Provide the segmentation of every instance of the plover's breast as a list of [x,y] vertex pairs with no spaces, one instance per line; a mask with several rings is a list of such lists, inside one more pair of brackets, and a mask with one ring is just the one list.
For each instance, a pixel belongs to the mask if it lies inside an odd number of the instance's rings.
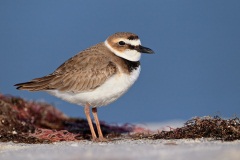
[[130,88],[137,79],[140,73],[140,65],[139,67],[131,71],[130,74],[122,73],[118,73],[113,76],[100,86],[92,91],[75,93],[71,92],[63,92],[56,90],[52,90],[46,91],[49,93],[57,97],[69,102],[83,106],[87,103],[88,103],[93,107],[105,106],[119,98],[122,95]]

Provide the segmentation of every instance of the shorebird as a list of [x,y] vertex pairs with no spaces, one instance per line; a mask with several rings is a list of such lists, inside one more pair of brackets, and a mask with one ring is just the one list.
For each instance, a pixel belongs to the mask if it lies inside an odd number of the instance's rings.
[[[155,53],[150,48],[144,47],[141,44],[139,37],[135,34],[127,32],[119,32],[110,36],[104,41],[84,50],[67,60],[52,73],[43,77],[34,79],[28,82],[16,84],[17,89],[32,91],[45,91],[57,97],[69,102],[83,106],[91,132],[93,141],[106,141],[102,133],[97,113],[97,107],[104,106],[116,100],[128,90],[138,78],[140,71],[140,63],[141,53],[146,53],[150,54]],[[98,137],[96,136],[90,114],[90,108],[92,108],[92,113],[97,127]]]

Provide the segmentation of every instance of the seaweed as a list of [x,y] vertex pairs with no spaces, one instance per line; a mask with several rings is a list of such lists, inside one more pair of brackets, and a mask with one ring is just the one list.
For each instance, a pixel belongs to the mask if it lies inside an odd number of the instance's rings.
[[170,131],[163,131],[153,134],[139,133],[131,135],[132,138],[137,139],[141,139],[145,138],[150,139],[189,139],[206,138],[210,138],[214,140],[231,141],[236,140],[240,140],[240,118],[236,117],[229,119],[222,119],[221,117],[217,116],[212,117],[208,116],[205,117],[196,117],[189,120],[185,123],[183,127],[172,129],[172,127]]
[[[62,141],[89,140],[91,137],[91,133],[86,119],[78,118],[71,118],[65,115],[53,106],[49,104],[40,102],[27,101],[21,98],[12,96],[6,96],[0,94],[0,141],[5,142],[12,141],[18,143],[48,143]],[[126,133],[130,132],[134,129],[134,125],[111,125],[101,122],[103,133],[106,137],[111,138],[115,138],[121,136],[122,133]],[[95,129],[96,127],[95,123],[94,125]]]
[[[91,140],[91,133],[86,119],[80,118],[72,118],[67,116],[58,110],[53,106],[49,104],[41,102],[27,101],[21,98],[8,95],[8,96],[0,94],[0,142],[7,142],[11,141],[17,143],[49,143],[63,141]],[[128,124],[120,125],[108,124],[104,122],[101,122],[101,126],[104,136],[110,140],[119,139],[149,139],[153,140],[160,139],[186,139],[209,138],[216,140],[229,141],[240,140],[240,119],[236,117],[229,119],[224,119],[218,116],[212,117],[208,116],[206,117],[196,117],[189,120],[182,127],[174,129],[170,127],[170,131],[163,131],[153,132],[145,128],[142,128],[136,125]],[[97,126],[94,124],[95,130]]]

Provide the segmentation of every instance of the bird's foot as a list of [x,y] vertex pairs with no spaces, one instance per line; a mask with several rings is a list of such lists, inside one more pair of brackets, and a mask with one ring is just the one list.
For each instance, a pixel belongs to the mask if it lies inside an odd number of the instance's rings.
[[98,137],[100,138],[93,138],[92,141],[95,142],[108,142],[108,140],[107,139],[103,137]]

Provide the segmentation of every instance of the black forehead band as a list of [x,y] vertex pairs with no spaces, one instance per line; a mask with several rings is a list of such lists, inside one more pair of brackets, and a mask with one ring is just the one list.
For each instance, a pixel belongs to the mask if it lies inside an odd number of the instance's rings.
[[132,36],[134,35],[128,37],[129,40],[135,40],[140,38],[137,36]]

